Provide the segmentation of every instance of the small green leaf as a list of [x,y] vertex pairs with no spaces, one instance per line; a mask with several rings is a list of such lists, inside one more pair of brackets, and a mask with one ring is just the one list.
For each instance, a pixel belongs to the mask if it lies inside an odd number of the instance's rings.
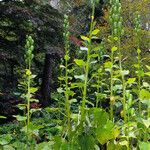
[[0,119],[5,119],[7,117],[3,116],[0,116]]
[[26,121],[27,119],[27,117],[18,115],[13,115],[13,117],[14,117],[19,121]]
[[92,35],[96,35],[101,31],[98,29],[96,29],[92,31]]
[[67,62],[70,58],[69,55],[65,55],[64,57]]
[[65,91],[65,95],[66,94],[70,96],[73,96],[75,94],[74,91],[69,90],[71,89],[68,89]]
[[82,40],[90,42],[90,39],[89,38],[85,36],[81,36],[81,38]]
[[94,54],[90,55],[91,58],[95,58],[99,56],[98,54]]
[[143,88],[140,92],[139,96],[140,98],[140,100],[150,100],[150,92],[148,90],[144,89]]
[[129,84],[131,84],[135,82],[136,78],[129,78],[126,83]]
[[124,76],[129,74],[129,70],[123,70],[122,72],[121,70],[121,75],[125,75]]
[[76,79],[80,79],[84,81],[85,79],[85,75],[74,75],[75,80]]
[[145,75],[150,76],[150,72],[145,72]]
[[25,110],[27,105],[25,104],[18,104],[17,107],[21,110]]
[[146,65],[146,67],[149,71],[150,70],[150,66],[148,65]]
[[65,80],[65,77],[59,77],[57,78],[61,81]]
[[146,119],[148,120],[142,119],[143,124],[147,127],[145,128],[149,128],[150,124],[150,118]]
[[31,97],[30,102],[37,102],[38,104],[39,100],[37,99],[32,98]]
[[31,87],[30,89],[30,93],[35,93],[38,89],[39,88]]
[[104,65],[105,67],[106,68],[112,68],[112,64],[113,66],[112,62],[108,61],[107,62],[106,61]]
[[111,51],[114,52],[118,50],[118,47],[114,46],[115,47],[112,47]]
[[60,87],[58,88],[57,89],[58,94],[59,93],[63,93],[65,91]]
[[139,49],[137,49],[137,53],[140,54],[141,52],[141,50]]
[[77,65],[80,66],[85,66],[87,64],[81,59],[76,59],[74,60]]
[[144,72],[143,70],[140,70],[136,72],[138,76],[143,77],[145,73]]
[[70,104],[78,102],[77,101],[77,99],[73,99],[69,100],[69,102]]

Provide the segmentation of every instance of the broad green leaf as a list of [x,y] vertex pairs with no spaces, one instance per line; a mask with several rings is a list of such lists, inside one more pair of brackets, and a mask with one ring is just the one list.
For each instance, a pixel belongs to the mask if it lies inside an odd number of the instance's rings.
[[41,143],[36,145],[36,146],[35,150],[47,150],[52,149],[52,144],[53,146],[54,142],[43,142]]
[[85,79],[85,75],[74,75],[75,80],[76,79],[80,79],[84,81]]
[[0,135],[0,145],[5,145],[9,143],[10,143],[13,138],[12,138],[11,134],[2,134],[4,135]]
[[27,117],[18,115],[13,115],[13,117],[14,117],[19,121],[26,121],[27,119]]
[[92,35],[96,35],[101,31],[98,29],[96,29],[92,31]]
[[90,42],[90,39],[89,38],[85,36],[81,36],[81,38],[82,40]]
[[136,78],[129,78],[126,83],[129,84],[131,84],[135,82]]
[[77,65],[80,66],[85,66],[87,64],[81,59],[76,59],[74,60]]
[[102,145],[106,143],[110,140],[115,138],[114,135],[114,125],[111,121],[107,121],[107,122],[103,127],[99,126],[98,126],[96,130],[96,134],[97,140],[101,143],[99,144],[103,144]]
[[140,98],[140,100],[150,100],[150,92],[148,90],[144,89],[143,88],[140,92],[139,96]]
[[150,150],[150,142],[139,142],[139,146],[140,150]]
[[[30,134],[34,134],[34,135],[38,136],[39,132],[39,129],[41,129],[45,127],[41,125],[36,125],[32,123],[30,123],[28,127],[28,131]],[[27,132],[27,126],[26,126],[22,128],[21,131],[26,132]]]
[[104,126],[109,118],[108,113],[107,114],[104,110],[97,108],[92,108],[92,110],[91,108],[89,112],[90,114],[90,118],[91,116],[93,126],[97,126],[97,125],[102,127],[103,126]]
[[5,145],[4,147],[3,145],[3,150],[15,150],[15,148],[14,148],[10,145]]
[[82,134],[84,135],[79,135],[78,140],[78,142],[81,148],[81,150],[94,150],[95,142],[95,140],[92,135],[88,134],[86,135]]

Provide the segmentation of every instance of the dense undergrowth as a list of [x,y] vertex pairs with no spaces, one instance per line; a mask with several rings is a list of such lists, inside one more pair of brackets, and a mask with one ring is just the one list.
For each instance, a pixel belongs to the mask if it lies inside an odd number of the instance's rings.
[[[48,107],[44,109],[38,108],[31,108],[30,105],[33,102],[39,102],[34,97],[35,92],[39,89],[34,86],[33,80],[36,76],[32,74],[32,68],[31,66],[33,57],[34,41],[31,36],[27,36],[26,45],[26,52],[25,57],[26,67],[23,72],[24,74],[20,82],[19,87],[22,91],[22,96],[25,100],[25,104],[19,104],[18,108],[22,110],[23,114],[14,116],[17,120],[16,122],[9,124],[0,126],[0,149],[9,150],[20,149],[25,150],[29,149],[44,150],[96,150],[102,149],[115,150],[128,150],[135,149],[146,150],[150,149],[150,94],[150,86],[148,82],[146,82],[145,77],[150,77],[150,65],[143,66],[141,56],[142,50],[140,46],[141,36],[141,25],[140,16],[137,11],[135,14],[134,27],[134,35],[136,39],[136,43],[137,55],[135,56],[137,59],[137,64],[129,64],[130,66],[134,66],[134,75],[129,74],[131,70],[126,70],[123,58],[123,50],[122,46],[124,33],[123,24],[123,20],[121,14],[121,5],[119,0],[112,0],[110,3],[109,20],[111,32],[107,40],[107,44],[104,39],[100,44],[93,42],[93,39],[97,39],[100,30],[94,27],[97,25],[94,19],[95,2],[92,3],[92,11],[90,29],[89,33],[85,36],[81,35],[83,46],[77,53],[78,58],[75,58],[73,62],[70,60],[69,27],[68,16],[64,15],[64,43],[65,55],[60,66],[61,74],[59,78],[60,86],[53,95],[54,102],[53,107]],[[108,45],[109,49],[109,53],[105,50],[104,45]],[[0,116],[1,120],[5,116]]]

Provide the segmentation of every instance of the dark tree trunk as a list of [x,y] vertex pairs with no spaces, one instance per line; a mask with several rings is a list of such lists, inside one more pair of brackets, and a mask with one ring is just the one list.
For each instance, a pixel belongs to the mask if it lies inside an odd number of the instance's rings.
[[62,49],[58,47],[50,47],[46,53],[45,56],[45,60],[43,74],[41,89],[41,94],[42,98],[41,101],[40,101],[43,107],[49,106],[51,102],[51,93],[52,85],[51,87],[52,75],[52,70],[53,62],[57,61],[55,60],[60,60],[60,58],[62,58],[64,54],[63,53]]
[[43,76],[41,88],[42,100],[41,102],[44,107],[48,106],[49,105],[50,105],[51,96],[50,98],[51,85],[52,71],[52,61],[51,54],[47,53],[45,55],[45,61],[44,65]]

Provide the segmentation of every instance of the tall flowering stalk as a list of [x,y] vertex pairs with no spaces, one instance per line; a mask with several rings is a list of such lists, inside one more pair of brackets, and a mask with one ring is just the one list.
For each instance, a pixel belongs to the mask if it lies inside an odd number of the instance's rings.
[[[135,31],[136,40],[137,44],[136,42],[137,48],[137,66],[136,64],[137,69],[138,83],[137,87],[138,85],[138,97],[140,97],[139,95],[141,88],[141,78],[143,74],[142,71],[143,73],[141,66],[141,54],[140,45],[141,31],[141,17],[138,13],[137,11],[135,15],[135,21],[134,19],[135,23],[135,27],[134,31]],[[141,114],[141,104],[140,99],[138,104],[139,110],[139,114]]]
[[31,36],[27,36],[25,48],[26,48],[25,60],[26,64],[26,69],[27,85],[27,92],[26,96],[27,104],[27,134],[29,130],[30,118],[30,102],[32,97],[31,86],[32,75],[31,70],[31,66],[32,60],[34,56],[33,54],[34,46],[34,41]]
[[70,135],[71,129],[71,118],[70,109],[69,94],[70,88],[69,90],[68,82],[68,78],[69,80],[68,75],[68,62],[70,58],[69,55],[69,33],[70,35],[68,28],[69,28],[69,24],[68,17],[67,15],[64,15],[64,35],[63,33],[64,38],[65,54],[65,58],[64,56],[65,62],[65,108],[67,119],[68,137]]
[[125,91],[125,84],[124,75],[122,67],[122,61],[121,44],[121,36],[122,36],[124,32],[122,22],[123,20],[121,14],[121,4],[119,0],[110,0],[110,4],[111,6],[109,14],[109,19],[111,30],[111,34],[113,38],[113,46],[111,50],[111,82],[110,99],[110,112],[111,120],[113,120],[113,107],[114,101],[113,84],[113,75],[114,69],[113,71],[114,57],[114,52],[117,51],[118,51],[119,59],[119,66],[122,79],[123,95],[123,102],[122,100],[123,105],[124,119],[126,123],[126,108]]

